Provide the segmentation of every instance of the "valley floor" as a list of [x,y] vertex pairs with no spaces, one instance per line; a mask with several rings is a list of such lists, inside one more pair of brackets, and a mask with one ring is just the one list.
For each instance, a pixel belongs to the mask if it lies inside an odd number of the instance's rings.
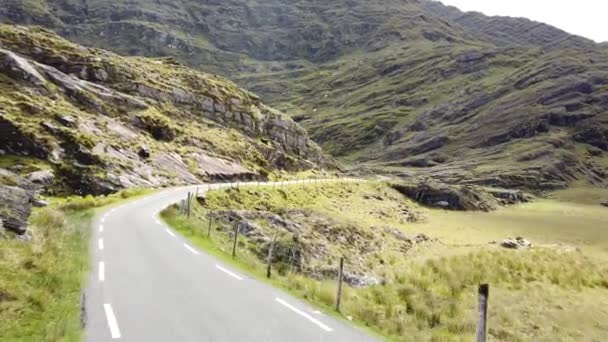
[[[340,256],[346,256],[345,272],[348,284],[343,294],[341,315],[392,340],[409,341],[469,341],[474,338],[477,318],[477,284],[490,283],[489,340],[506,341],[604,341],[608,336],[608,210],[589,199],[594,196],[605,196],[601,189],[574,189],[556,193],[545,199],[503,208],[491,213],[446,211],[424,208],[405,198],[382,182],[292,185],[274,188],[253,186],[213,191],[194,205],[192,218],[181,217],[173,207],[162,215],[177,231],[217,256],[230,260],[234,224],[238,222],[241,232],[234,264],[262,279],[266,273],[266,255],[271,236],[278,236],[273,259],[274,274],[271,282],[315,303],[326,312],[335,314],[336,270]],[[528,239],[535,245],[531,250],[507,250],[489,242],[518,236]],[[213,219],[212,237],[207,239],[208,217]],[[366,284],[359,286],[368,279],[379,280]]]

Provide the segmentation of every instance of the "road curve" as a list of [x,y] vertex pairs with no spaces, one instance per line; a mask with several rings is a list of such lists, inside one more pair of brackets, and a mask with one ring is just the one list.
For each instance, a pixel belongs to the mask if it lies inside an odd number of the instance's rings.
[[[340,320],[321,314],[306,304],[283,292],[228,266],[193,246],[178,234],[168,229],[158,218],[158,213],[168,206],[185,198],[188,191],[194,191],[197,187],[185,187],[177,189],[169,189],[103,212],[94,222],[91,246],[92,270],[85,296],[86,325],[85,332],[87,341],[108,341],[113,339],[128,341],[368,341],[375,339]],[[199,192],[207,191],[208,185],[200,186]],[[228,184],[212,184],[212,189]]]

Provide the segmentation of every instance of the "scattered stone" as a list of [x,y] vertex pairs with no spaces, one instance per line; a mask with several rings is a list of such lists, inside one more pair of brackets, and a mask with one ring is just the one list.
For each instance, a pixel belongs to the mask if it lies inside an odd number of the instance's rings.
[[488,192],[494,197],[499,200],[500,204],[505,205],[530,202],[533,198],[533,196],[525,193],[519,190],[497,189],[487,189]]
[[247,220],[241,220],[238,224],[238,228],[239,234],[243,234],[244,236],[248,236],[253,235],[252,233],[256,231],[259,231],[260,229],[255,223]]
[[416,238],[415,236],[414,240],[416,243],[421,243],[431,241],[431,238],[425,234],[419,233],[421,234],[416,235]]
[[431,238],[425,234],[420,233],[412,237],[407,235],[400,230],[396,228],[388,227],[383,227],[383,231],[391,235],[397,239],[397,240],[405,242],[410,245],[423,243],[426,242],[431,241]]
[[151,154],[151,151],[148,145],[142,145],[139,147],[138,154],[141,158],[147,159],[150,158]]
[[48,201],[36,198],[32,201],[32,205],[35,207],[45,207],[49,205]]
[[58,122],[67,127],[73,128],[77,127],[77,120],[73,116],[67,115],[63,115],[59,114],[55,116],[55,117]]
[[608,207],[608,200],[604,200],[606,201],[603,201],[599,204],[605,207]]
[[343,280],[348,284],[353,287],[365,287],[382,284],[381,280],[375,277],[367,275],[345,273],[343,276]]
[[531,242],[521,237],[518,237],[514,239],[510,238],[503,240],[500,245],[501,247],[511,249],[527,249],[532,248],[532,246]]
[[41,123],[41,125],[45,130],[54,135],[58,135],[60,132],[59,128],[52,123],[48,121],[45,121]]

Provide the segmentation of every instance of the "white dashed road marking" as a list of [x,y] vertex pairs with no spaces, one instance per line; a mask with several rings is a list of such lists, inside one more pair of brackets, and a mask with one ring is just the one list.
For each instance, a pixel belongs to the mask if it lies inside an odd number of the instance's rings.
[[299,309],[283,300],[279,298],[275,298],[277,302],[278,302],[296,313],[307,319],[313,323],[317,325],[322,329],[328,332],[330,332],[334,330],[315,318],[311,316],[307,313]]
[[238,280],[243,280],[243,278],[235,273],[221,266],[216,264],[216,268],[221,271],[225,273]]
[[115,315],[110,304],[104,304],[104,309],[106,316],[107,321],[110,331],[112,339],[118,339],[122,336],[121,335]]
[[103,224],[102,223],[99,227],[99,231],[100,233],[103,232],[104,228]]
[[105,263],[103,262],[99,262],[98,272],[98,276],[99,282],[104,282],[105,280]]
[[104,243],[103,238],[99,238],[98,242],[98,246],[99,250],[103,250],[104,248]]

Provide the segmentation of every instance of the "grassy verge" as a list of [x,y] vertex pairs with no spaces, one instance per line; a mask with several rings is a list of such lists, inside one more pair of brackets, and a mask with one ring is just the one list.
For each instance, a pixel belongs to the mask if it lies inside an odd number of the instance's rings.
[[[264,211],[285,215],[295,208],[312,210],[320,216],[330,215],[338,222],[346,222],[371,231],[383,225],[399,228],[404,232],[425,232],[433,238],[440,237],[439,242],[403,254],[387,249],[371,257],[376,274],[384,280],[382,284],[361,288],[346,287],[342,298],[342,314],[392,340],[421,341],[469,341],[474,339],[476,323],[476,290],[479,283],[490,282],[489,334],[493,341],[569,341],[573,340],[602,341],[608,334],[608,265],[600,258],[591,257],[579,250],[564,248],[557,243],[565,241],[577,249],[580,236],[598,239],[595,224],[607,218],[594,208],[574,206],[565,211],[567,203],[545,201],[502,209],[494,213],[454,213],[423,208],[397,195],[381,183],[368,182],[364,184],[334,184],[291,186],[278,189],[249,187],[211,191],[204,206],[194,205],[194,213],[190,219],[178,216],[175,208],[166,209],[161,216],[174,228],[195,244],[246,272],[263,279],[265,275],[265,262],[256,251],[255,243],[245,238],[239,239],[237,259],[231,259],[232,240],[224,226],[212,226],[212,239],[207,239],[207,210],[242,209]],[[273,275],[272,283],[330,312],[335,301],[336,285],[334,279],[316,280],[284,267]],[[490,239],[504,238],[527,230],[549,245],[526,251],[503,250],[487,244]],[[395,216],[403,205],[420,212],[426,218],[418,223],[404,222]],[[576,215],[576,225],[567,217]],[[564,222],[552,230],[560,220]],[[510,230],[506,221],[512,222]]]
[[[248,243],[242,238],[238,239],[237,258],[232,258],[231,254],[233,241],[226,234],[218,234],[216,230],[217,225],[213,224],[211,238],[207,237],[207,228],[202,226],[201,222],[178,215],[176,208],[172,207],[165,210],[161,213],[162,219],[171,227],[187,239],[194,245],[227,264],[259,280],[281,289],[297,297],[304,299],[326,314],[342,319],[353,320],[352,316],[342,314],[335,311],[335,302],[337,286],[334,282],[329,281],[319,282],[301,275],[295,272],[278,271],[273,269],[271,278],[267,278],[267,265],[259,259],[248,248],[242,248]],[[381,332],[366,324],[362,321],[357,320],[353,322],[360,328],[371,334],[381,336]],[[344,288],[345,293],[351,290]]]
[[132,197],[146,194],[149,190],[132,189],[106,197],[91,197],[51,198],[52,204],[46,208],[35,210],[30,219],[31,240],[26,242],[15,239],[0,239],[0,341],[80,341],[82,337],[81,310],[81,298],[83,286],[89,270],[88,247],[91,221],[99,207],[116,203]]

